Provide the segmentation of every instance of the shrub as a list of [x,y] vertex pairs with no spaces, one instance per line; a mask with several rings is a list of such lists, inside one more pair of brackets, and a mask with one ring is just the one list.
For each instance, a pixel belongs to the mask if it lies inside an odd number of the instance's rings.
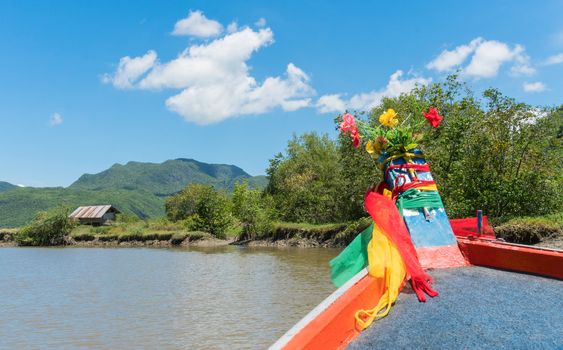
[[224,191],[215,190],[212,186],[197,184],[190,184],[181,192],[176,195],[169,198],[166,203],[166,212],[169,219],[173,221],[186,220],[187,225],[187,229],[192,230],[208,232],[219,238],[224,238],[226,230],[232,222],[231,207],[230,201]]
[[32,222],[28,225],[24,227],[16,233],[15,238],[18,245],[27,246],[40,246],[59,245],[64,243],[65,236],[68,235],[74,226],[74,222],[68,217],[69,211],[65,208],[60,208],[47,212],[42,212],[38,213]]
[[239,220],[242,226],[241,232],[239,236],[239,240],[254,239],[259,236],[265,235],[269,233],[273,230],[273,223],[271,215],[267,208],[268,204],[261,191],[249,189],[247,181],[235,184],[232,199],[233,205],[232,209],[234,217]]

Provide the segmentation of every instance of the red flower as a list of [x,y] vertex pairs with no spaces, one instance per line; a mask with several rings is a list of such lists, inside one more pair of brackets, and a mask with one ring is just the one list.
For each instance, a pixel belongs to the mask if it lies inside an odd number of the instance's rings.
[[352,133],[353,145],[355,148],[359,148],[360,144],[360,138],[358,133],[357,131],[354,133]]
[[437,109],[433,107],[430,107],[428,111],[429,112],[423,112],[424,117],[427,119],[433,128],[437,128],[440,124],[443,118],[443,117],[439,115],[439,113]]
[[342,133],[346,134],[350,134],[353,140],[353,144],[356,149],[360,146],[360,140],[359,131],[354,119],[354,118],[351,114],[347,113],[342,117],[342,121],[340,125],[339,124],[339,129]]

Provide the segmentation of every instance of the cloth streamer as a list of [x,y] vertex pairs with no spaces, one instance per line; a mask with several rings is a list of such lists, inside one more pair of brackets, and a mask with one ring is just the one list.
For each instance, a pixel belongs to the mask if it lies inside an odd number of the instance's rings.
[[431,297],[435,297],[439,294],[430,287],[431,277],[425,272],[421,266],[417,256],[416,251],[410,237],[408,230],[393,201],[386,197],[375,192],[367,192],[365,199],[365,206],[370,215],[383,234],[395,245],[399,252],[406,267],[406,270],[411,279],[411,284],[420,302],[426,302],[425,293]]

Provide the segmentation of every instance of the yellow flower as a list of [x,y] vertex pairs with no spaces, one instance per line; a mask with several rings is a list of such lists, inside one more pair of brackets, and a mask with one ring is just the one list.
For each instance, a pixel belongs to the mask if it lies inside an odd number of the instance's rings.
[[379,120],[379,121],[382,125],[390,127],[394,127],[398,125],[398,121],[396,118],[396,112],[392,109],[388,109],[388,110],[380,115]]
[[374,142],[371,140],[369,140],[366,145],[365,148],[367,152],[371,154],[375,153],[376,150],[375,149]]

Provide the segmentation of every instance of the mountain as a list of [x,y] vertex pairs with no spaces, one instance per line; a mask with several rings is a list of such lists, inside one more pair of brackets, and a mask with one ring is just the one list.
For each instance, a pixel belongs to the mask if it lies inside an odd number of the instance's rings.
[[116,164],[106,170],[96,174],[84,174],[67,188],[60,187],[48,188],[22,188],[12,185],[4,191],[0,182],[0,227],[16,227],[27,223],[39,211],[63,205],[73,208],[81,205],[112,204],[125,213],[134,214],[142,218],[163,216],[166,197],[175,194],[191,183],[209,184],[230,192],[237,181],[247,181],[252,188],[264,188],[268,182],[265,176],[253,177],[240,168],[233,165],[209,164],[190,159],[176,159],[158,163],[130,162],[124,165]]
[[0,182],[0,192],[2,192],[15,188],[17,188],[17,186],[7,182],[1,181]]
[[141,190],[150,192],[158,196],[168,196],[178,192],[190,183],[199,183],[210,184],[217,188],[231,190],[236,182],[246,179],[251,181],[252,177],[240,168],[232,165],[202,163],[191,159],[176,159],[158,163],[129,162],[125,165],[117,164],[108,169],[97,174],[84,174],[68,188],[73,189],[103,190],[107,189]]

